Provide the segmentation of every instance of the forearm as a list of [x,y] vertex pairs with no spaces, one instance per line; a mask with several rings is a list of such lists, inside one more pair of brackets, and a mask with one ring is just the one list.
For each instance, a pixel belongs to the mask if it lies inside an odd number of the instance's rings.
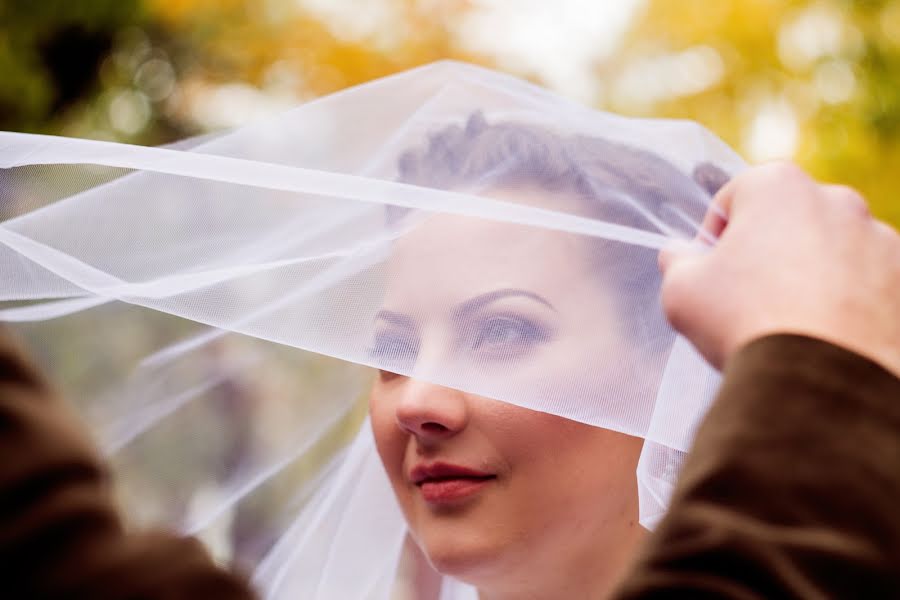
[[900,594],[900,380],[870,361],[824,342],[796,336],[771,336],[748,345],[729,363],[718,399],[699,430],[694,447],[686,463],[669,512],[645,548],[640,561],[618,593],[617,598],[680,597],[772,598],[787,597],[886,597]]
[[4,598],[86,598],[105,599],[147,597],[165,599],[211,597],[227,599],[248,599],[252,596],[245,584],[238,578],[215,567],[199,542],[167,534],[126,534],[112,496],[108,470],[77,421],[8,336],[0,328],[0,562]]

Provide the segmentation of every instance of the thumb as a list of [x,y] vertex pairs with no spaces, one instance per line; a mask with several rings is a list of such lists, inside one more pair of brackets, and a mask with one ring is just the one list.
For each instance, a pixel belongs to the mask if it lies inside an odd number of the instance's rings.
[[658,260],[662,276],[660,301],[664,315],[673,329],[685,337],[711,365],[718,368],[722,365],[718,333],[722,328],[714,326],[720,319],[720,311],[710,293],[710,247],[700,242],[681,241],[672,243],[660,252]]
[[658,265],[660,272],[664,279],[674,265],[699,258],[707,254],[711,247],[695,239],[690,241],[684,240],[674,240],[660,251],[658,257]]

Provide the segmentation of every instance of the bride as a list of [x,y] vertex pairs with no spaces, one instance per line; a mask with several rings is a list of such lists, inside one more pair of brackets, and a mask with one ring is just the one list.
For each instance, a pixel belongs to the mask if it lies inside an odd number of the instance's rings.
[[[382,366],[370,395],[370,415],[377,448],[416,545],[436,571],[476,586],[482,599],[604,598],[628,565],[647,530],[639,525],[637,467],[644,440],[640,437],[501,402],[393,372],[392,367],[408,373],[445,363],[514,380],[524,388],[552,385],[574,403],[587,402],[585,388],[608,387],[615,378],[623,406],[659,384],[650,376],[638,386],[616,374],[623,362],[644,365],[648,373],[660,372],[668,343],[658,308],[656,253],[534,228],[448,216],[432,216],[396,244],[391,255],[384,308],[377,313],[372,354]],[[542,127],[512,122],[488,123],[476,112],[464,126],[451,126],[431,134],[427,144],[400,156],[400,179],[425,186],[472,191],[505,201],[549,207],[635,227],[648,227],[647,217],[616,196],[643,198],[702,216],[702,190],[657,155],[600,139],[558,135]],[[427,576],[417,582],[421,589],[429,584]]]
[[[165,348],[134,362],[128,383],[85,411],[124,475],[132,474],[142,515],[150,498],[176,505],[169,520],[183,532],[201,535],[227,559],[242,553],[221,540],[237,529],[253,548],[253,581],[270,598],[341,600],[404,598],[417,600],[595,598],[606,596],[633,558],[647,529],[662,516],[682,458],[717,377],[667,325],[658,304],[657,252],[669,243],[695,237],[712,192],[743,164],[723,144],[693,123],[627,119],[579,107],[530,84],[475,67],[441,62],[320,99],[266,122],[173,149],[0,133],[1,158],[15,215],[0,227],[0,258],[7,267],[2,299],[20,303],[0,310],[0,320],[46,321],[48,340],[64,335],[107,353],[105,379],[134,353],[127,335]],[[373,368],[368,419],[356,418],[360,393],[349,376],[298,356],[319,355]],[[213,327],[208,331],[157,325],[160,313]],[[96,371],[80,370],[94,396]],[[192,369],[191,355],[202,352],[202,371]],[[258,353],[235,351],[250,339]]]

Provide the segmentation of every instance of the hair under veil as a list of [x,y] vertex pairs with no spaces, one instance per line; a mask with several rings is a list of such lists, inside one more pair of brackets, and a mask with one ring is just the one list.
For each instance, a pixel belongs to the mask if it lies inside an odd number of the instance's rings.
[[[16,322],[41,350],[46,364],[76,400],[122,478],[122,496],[137,521],[162,521],[205,539],[219,556],[249,569],[266,598],[354,599],[400,597],[408,528],[379,458],[364,407],[373,368],[644,439],[636,474],[641,523],[650,528],[663,515],[682,458],[717,383],[717,375],[666,323],[658,302],[657,252],[670,242],[695,238],[711,196],[743,163],[726,145],[695,123],[629,119],[581,107],[530,84],[484,69],[445,61],[346,90],[259,123],[176,148],[148,148],[103,142],[0,133],[0,303],[0,320]],[[427,362],[409,340],[390,340],[381,348],[373,324],[398,280],[414,292],[433,281],[459,291],[475,266],[535,271],[513,243],[486,245],[481,259],[441,273],[428,268],[428,256],[450,257],[475,245],[465,234],[467,223],[489,231],[549,234],[572,250],[565,260],[584,260],[592,288],[610,300],[614,320],[605,324],[582,302],[578,334],[618,340],[591,354],[535,358],[520,351],[481,356],[456,338]],[[449,242],[426,234],[423,248],[410,241],[448,217],[463,225]],[[441,585],[440,600],[476,598],[474,589],[446,576]],[[79,365],[56,349],[64,338],[97,366]],[[404,246],[406,261],[421,261],[419,275],[397,273],[397,248]],[[560,292],[575,297],[577,282]],[[552,361],[558,373],[541,370]]]

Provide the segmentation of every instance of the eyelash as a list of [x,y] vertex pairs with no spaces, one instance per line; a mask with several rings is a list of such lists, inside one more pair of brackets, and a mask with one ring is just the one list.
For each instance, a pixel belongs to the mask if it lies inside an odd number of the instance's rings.
[[[477,321],[464,331],[461,347],[467,351],[476,353],[483,357],[496,360],[509,359],[523,354],[533,347],[549,340],[552,336],[548,329],[530,319],[515,315],[501,314],[487,317]],[[389,378],[397,375],[395,371],[410,371],[415,364],[419,350],[419,340],[413,335],[408,333],[396,334],[383,332],[376,334],[374,342],[369,351],[369,355],[381,368],[382,378]]]
[[[470,350],[509,356],[513,352],[522,350],[548,340],[549,335],[546,329],[533,321],[519,316],[511,315],[496,315],[480,320],[475,329],[475,338],[471,342]],[[510,333],[515,337],[511,340],[507,339],[492,340],[490,336],[499,333],[505,336]]]
[[[380,366],[399,370],[410,369],[415,363],[418,352],[418,341],[407,334],[401,335],[382,334],[376,334],[374,342],[368,353],[371,358],[376,360]],[[384,372],[395,374],[385,369],[380,369]]]

